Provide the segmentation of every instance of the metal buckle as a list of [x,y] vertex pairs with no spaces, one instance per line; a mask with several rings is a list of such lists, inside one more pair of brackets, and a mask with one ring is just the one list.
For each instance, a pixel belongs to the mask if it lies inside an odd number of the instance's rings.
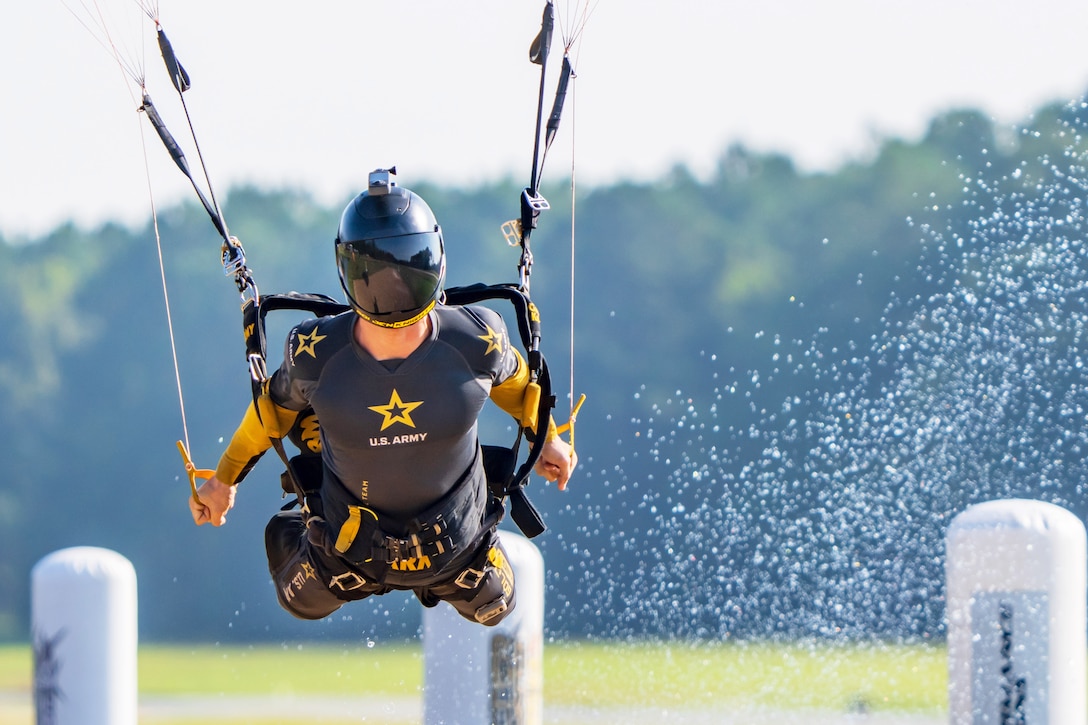
[[504,613],[508,610],[508,603],[505,597],[500,596],[498,599],[477,609],[474,615],[474,617],[478,623],[485,624],[496,617]]
[[221,255],[225,276],[236,275],[246,269],[246,262],[245,253],[237,237],[231,236],[222,243],[221,251]]
[[525,189],[522,194],[523,200],[526,206],[535,212],[539,213],[540,211],[549,210],[551,205],[538,191],[535,195],[531,193],[529,189]]
[[460,573],[454,582],[459,587],[470,590],[476,589],[483,580],[486,575],[486,570],[482,571],[477,569],[467,568]]
[[[329,584],[330,588],[335,586],[346,592],[355,590],[361,588],[367,584],[366,580],[354,572],[348,572],[338,575],[332,578]],[[345,586],[343,580],[354,580],[353,586]]]
[[521,234],[521,221],[516,219],[505,222],[501,225],[501,231],[508,246],[512,247],[516,247],[520,246]]
[[386,536],[384,542],[384,547],[388,555],[388,561],[391,562],[411,558],[409,542],[403,539],[399,539],[391,536]]
[[267,365],[264,357],[258,353],[253,353],[247,356],[250,374],[252,380],[258,383],[264,383],[268,381]]

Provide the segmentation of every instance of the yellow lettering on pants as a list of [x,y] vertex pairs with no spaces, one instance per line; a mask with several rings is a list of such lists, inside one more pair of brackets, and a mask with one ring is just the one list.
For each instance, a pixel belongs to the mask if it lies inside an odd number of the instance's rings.
[[420,557],[414,557],[406,559],[399,559],[390,563],[390,568],[399,571],[420,571],[431,568],[432,563],[428,556],[422,556]]
[[502,551],[498,546],[493,546],[488,553],[488,559],[490,564],[498,571],[504,595],[508,597],[512,595],[514,590],[514,580],[513,571]]

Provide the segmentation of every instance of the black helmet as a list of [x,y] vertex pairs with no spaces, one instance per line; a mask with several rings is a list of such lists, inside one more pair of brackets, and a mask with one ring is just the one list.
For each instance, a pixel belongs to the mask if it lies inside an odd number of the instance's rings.
[[426,315],[442,296],[445,271],[444,245],[441,230],[430,208],[418,195],[395,184],[391,178],[396,169],[380,169],[370,173],[368,190],[355,197],[342,214],[335,246],[340,281],[351,305],[361,317],[379,326],[396,328],[411,325]]

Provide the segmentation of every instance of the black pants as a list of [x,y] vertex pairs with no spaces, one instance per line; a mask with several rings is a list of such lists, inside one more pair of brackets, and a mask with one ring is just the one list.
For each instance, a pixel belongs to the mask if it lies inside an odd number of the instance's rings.
[[[264,534],[270,571],[280,605],[295,617],[310,620],[323,619],[348,602],[386,593],[395,587],[367,580],[338,557],[330,555],[309,541],[301,511],[280,511],[268,523]],[[512,567],[497,535],[492,531],[471,557],[468,564],[448,578],[426,586],[411,589],[425,606],[434,606],[440,601],[447,601],[466,619],[492,626],[504,619],[515,606],[514,577]]]

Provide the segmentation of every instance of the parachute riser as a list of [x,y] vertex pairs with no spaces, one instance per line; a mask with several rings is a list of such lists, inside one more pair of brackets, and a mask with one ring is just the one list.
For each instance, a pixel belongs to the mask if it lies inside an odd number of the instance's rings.
[[[533,258],[530,243],[532,232],[537,226],[541,212],[551,209],[549,202],[540,192],[541,177],[547,153],[558,131],[570,81],[575,75],[566,44],[564,50],[563,61],[550,111],[545,126],[544,111],[547,65],[555,21],[554,0],[546,0],[540,30],[530,46],[529,61],[540,66],[540,77],[530,184],[520,194],[520,217],[502,224],[502,232],[508,244],[521,248],[518,264],[518,290],[522,298],[525,311],[521,333],[526,350],[532,396],[541,396],[540,409],[542,415],[547,416],[554,407],[555,399],[551,392],[551,383],[546,364],[540,351],[541,323],[539,311],[529,298]],[[562,428],[570,431],[572,437],[577,410],[584,400],[583,396],[572,410],[570,419]],[[540,441],[535,441],[533,447],[539,457]],[[521,433],[530,427],[526,421],[522,421]],[[541,419],[534,418],[533,423],[540,423]]]
[[547,0],[542,17],[541,28],[530,47],[529,56],[530,62],[540,65],[540,77],[534,136],[533,158],[529,185],[521,193],[519,219],[504,223],[502,230],[508,244],[522,248],[518,266],[519,283],[524,291],[528,293],[533,259],[529,243],[532,232],[536,227],[541,212],[551,209],[549,202],[540,192],[541,177],[547,153],[558,130],[570,80],[575,76],[569,56],[565,51],[555,94],[546,125],[544,121],[544,108],[548,58],[554,29],[555,13],[553,0]]

